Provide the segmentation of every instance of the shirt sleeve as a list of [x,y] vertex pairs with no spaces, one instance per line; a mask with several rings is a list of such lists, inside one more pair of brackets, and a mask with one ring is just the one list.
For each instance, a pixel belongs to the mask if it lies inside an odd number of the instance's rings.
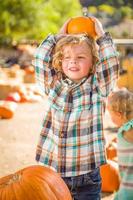
[[[38,162],[42,162],[42,164],[44,160],[45,148],[46,143],[45,145],[46,140],[49,140],[48,136],[47,138],[49,132],[51,128],[51,124],[52,120],[51,117],[51,113],[50,108],[48,111],[44,111],[46,112],[45,115],[44,120],[42,125],[42,129],[40,135],[39,140],[37,145],[36,154],[35,160]],[[49,148],[51,147],[50,144],[50,140],[49,143]],[[49,151],[51,150],[50,148]],[[48,149],[48,146],[47,147]]]
[[35,66],[36,78],[37,83],[39,87],[43,93],[48,94],[50,88],[53,87],[54,83],[57,78],[56,72],[54,68],[53,69],[51,62],[52,64],[52,51],[56,43],[55,38],[53,35],[49,35],[40,45],[36,50],[34,55],[35,59],[34,58],[33,65]]
[[99,90],[102,96],[105,97],[109,95],[109,94],[115,86],[117,78],[118,78],[119,71],[119,67],[118,54],[114,46],[113,41],[109,33],[107,32],[106,32],[103,37],[102,37],[97,40],[97,44],[99,45],[99,61],[96,65],[96,77]]

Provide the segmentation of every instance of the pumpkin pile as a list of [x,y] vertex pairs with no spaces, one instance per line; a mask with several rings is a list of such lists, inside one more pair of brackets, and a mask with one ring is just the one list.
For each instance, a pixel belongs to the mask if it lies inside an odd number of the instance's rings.
[[36,88],[32,86],[18,85],[13,85],[11,86],[8,84],[4,85],[0,85],[1,93],[2,93],[0,97],[1,101],[0,99],[0,118],[4,119],[8,119],[12,118],[17,107],[17,103],[25,103],[27,102],[32,103],[41,101],[43,96]]
[[28,65],[30,66],[25,67],[24,72],[25,72],[23,78],[23,82],[26,83],[35,83],[36,82],[35,77],[35,70],[33,66],[32,65]]
[[5,100],[8,101],[16,102],[17,103],[21,102],[21,97],[19,93],[17,92],[10,92],[6,98]]
[[30,88],[22,86],[17,86],[15,87],[14,88],[14,92],[10,92],[6,98],[5,100],[8,101],[13,101],[18,103],[33,102],[37,102],[42,100],[42,98],[40,94],[35,91],[32,90],[32,88]]
[[69,190],[64,182],[61,178],[56,172],[51,169],[47,167],[35,165],[36,166],[30,166],[23,169],[15,173],[8,176],[6,176],[0,179],[0,200],[72,200]]
[[83,16],[79,17],[72,18],[68,24],[67,29],[67,33],[70,34],[76,34],[85,33],[94,38],[96,38],[96,34],[97,35],[95,31],[95,25],[91,18]]

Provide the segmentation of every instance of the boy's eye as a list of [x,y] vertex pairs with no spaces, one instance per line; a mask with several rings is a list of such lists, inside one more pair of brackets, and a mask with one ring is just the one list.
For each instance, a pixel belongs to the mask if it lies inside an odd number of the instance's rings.
[[78,59],[84,59],[84,56],[78,56]]
[[62,59],[67,60],[71,59],[70,58],[69,56],[66,56]]

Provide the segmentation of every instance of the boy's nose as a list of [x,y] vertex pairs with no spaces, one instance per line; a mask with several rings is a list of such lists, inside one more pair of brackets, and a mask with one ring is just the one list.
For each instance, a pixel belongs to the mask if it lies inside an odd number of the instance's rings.
[[76,59],[70,59],[70,63],[72,64],[76,64],[77,63]]

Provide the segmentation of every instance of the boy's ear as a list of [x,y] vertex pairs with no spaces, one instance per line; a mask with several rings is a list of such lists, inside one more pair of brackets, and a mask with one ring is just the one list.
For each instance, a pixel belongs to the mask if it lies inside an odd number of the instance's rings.
[[123,116],[121,112],[116,111],[116,113],[115,113],[117,116],[118,117],[121,119],[123,118]]

